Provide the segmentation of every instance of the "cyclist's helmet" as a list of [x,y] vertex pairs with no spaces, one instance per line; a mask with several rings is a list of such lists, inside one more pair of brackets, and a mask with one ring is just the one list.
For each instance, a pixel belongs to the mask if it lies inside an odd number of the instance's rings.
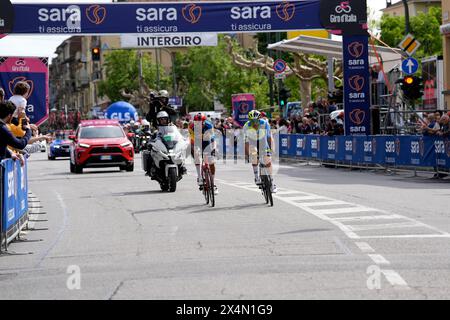
[[169,117],[168,113],[164,111],[160,111],[157,115],[157,122],[159,126],[168,126],[169,124]]
[[261,113],[257,110],[253,110],[249,112],[248,116],[249,120],[256,120],[260,119],[261,115]]
[[194,121],[199,121],[203,122],[207,120],[207,117],[202,113],[198,113],[198,114],[194,116]]

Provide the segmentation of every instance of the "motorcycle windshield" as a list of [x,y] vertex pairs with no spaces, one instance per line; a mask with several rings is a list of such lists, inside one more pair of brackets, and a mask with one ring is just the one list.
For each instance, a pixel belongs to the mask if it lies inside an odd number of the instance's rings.
[[166,126],[168,127],[163,127],[159,129],[159,133],[161,137],[162,140],[167,147],[169,149],[173,149],[180,140],[181,136],[178,130],[175,126]]

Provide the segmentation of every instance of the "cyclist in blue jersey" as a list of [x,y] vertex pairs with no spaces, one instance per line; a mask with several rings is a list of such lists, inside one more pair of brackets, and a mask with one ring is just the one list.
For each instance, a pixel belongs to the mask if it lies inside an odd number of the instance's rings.
[[[245,145],[245,155],[247,159],[251,159],[256,184],[260,186],[261,182],[259,177],[258,166],[259,162],[261,162],[267,166],[269,173],[272,177],[273,182],[272,169],[272,161],[271,157],[272,153],[273,139],[269,122],[261,118],[261,113],[257,110],[253,110],[248,113],[249,121],[244,125]],[[272,185],[272,193],[277,193],[277,188],[274,183]]]
[[[199,151],[201,152],[203,157],[206,158],[210,168],[212,177],[214,182],[216,168],[215,167],[215,158],[216,144],[214,132],[214,126],[203,113],[199,113],[194,116],[194,122],[190,124],[189,129],[191,141],[191,154],[194,159],[197,173],[197,181],[199,186],[203,186],[203,181],[201,171],[201,164]],[[218,195],[218,189],[216,185],[214,185],[214,194]]]

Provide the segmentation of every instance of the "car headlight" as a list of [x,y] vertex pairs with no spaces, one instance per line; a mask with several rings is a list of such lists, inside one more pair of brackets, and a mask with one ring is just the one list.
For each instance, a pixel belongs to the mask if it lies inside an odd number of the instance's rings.
[[79,146],[83,148],[88,148],[91,146],[87,144],[80,143]]
[[121,147],[125,147],[133,145],[130,143],[132,142],[127,141],[129,142],[122,143],[121,146]]
[[61,147],[58,145],[53,146],[54,148],[59,149]]

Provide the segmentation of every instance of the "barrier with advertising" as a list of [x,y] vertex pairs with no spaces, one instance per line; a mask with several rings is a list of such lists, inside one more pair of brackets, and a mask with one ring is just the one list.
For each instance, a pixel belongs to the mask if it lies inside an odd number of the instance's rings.
[[342,162],[352,164],[374,164],[392,166],[437,167],[440,169],[446,170],[450,169],[450,140],[442,138],[433,137],[411,136],[337,136],[333,137],[313,135],[280,135],[279,141],[280,151],[280,157],[315,159],[323,161],[331,161]]
[[8,159],[1,162],[2,171],[1,208],[1,239],[0,243],[8,243],[15,238],[25,225],[28,219],[28,191],[27,168],[27,163],[23,168],[19,162]]

